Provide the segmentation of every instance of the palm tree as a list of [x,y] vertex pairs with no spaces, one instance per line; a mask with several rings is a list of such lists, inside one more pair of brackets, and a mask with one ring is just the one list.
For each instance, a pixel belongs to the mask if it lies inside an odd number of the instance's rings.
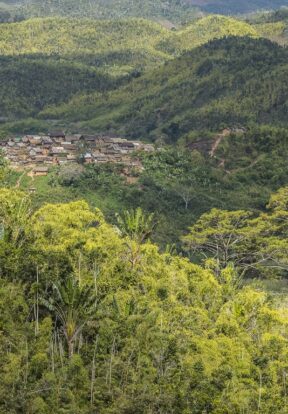
[[45,302],[45,304],[54,314],[57,323],[60,322],[62,331],[67,343],[68,353],[70,359],[74,352],[74,346],[86,323],[92,318],[95,313],[96,307],[96,298],[93,290],[93,286],[80,286],[79,281],[74,276],[68,278],[66,282],[62,284],[54,284],[53,286],[54,294],[50,300]]
[[133,240],[141,244],[145,242],[150,236],[153,232],[157,224],[154,217],[154,214],[145,214],[140,207],[135,210],[125,211],[123,217],[117,215],[118,226],[123,236],[129,236]]

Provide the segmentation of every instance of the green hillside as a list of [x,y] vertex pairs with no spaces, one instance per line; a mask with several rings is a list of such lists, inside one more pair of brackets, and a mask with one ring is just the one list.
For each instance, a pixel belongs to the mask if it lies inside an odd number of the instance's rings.
[[[83,94],[104,91],[139,76],[144,72],[160,66],[184,52],[192,49],[213,39],[232,35],[257,37],[263,28],[257,32],[256,26],[235,19],[222,16],[207,16],[176,31],[170,31],[159,24],[142,19],[127,19],[116,21],[57,18],[34,19],[17,23],[0,25],[0,52],[2,64],[0,71],[4,86],[0,92],[1,104],[1,117],[10,119],[23,118],[34,115],[49,106],[67,102],[74,97],[79,99],[79,93]],[[107,79],[112,76],[116,82]]]
[[137,64],[146,63],[150,60],[163,61],[167,56],[155,49],[155,45],[169,32],[160,25],[141,19],[129,19],[117,21],[95,21],[87,19],[49,18],[45,19],[33,19],[18,23],[0,25],[0,54],[10,56],[32,54],[56,55],[81,61],[92,56],[94,65],[98,66],[111,63],[113,65],[123,52],[122,64],[130,64],[126,51],[131,51],[131,60],[137,61]]
[[287,6],[288,4],[287,0],[232,0],[201,0],[197,1],[191,0],[191,4],[198,4],[201,8],[207,12],[212,13],[233,14],[246,13],[250,13],[254,11],[261,10],[268,10],[277,9],[283,6]]
[[[256,28],[243,21],[228,17],[215,15],[211,15],[200,19],[187,25],[183,28],[175,31],[171,31],[156,23],[142,19],[125,19],[116,21],[110,20],[97,21],[89,19],[80,19],[54,18],[36,19],[10,24],[1,24],[0,29],[0,54],[9,56],[31,54],[57,55],[68,58],[81,56],[81,61],[85,55],[89,57],[94,56],[94,62],[98,65],[109,63],[109,56],[112,65],[114,64],[113,55],[120,55],[128,51],[135,54],[135,60],[139,65],[146,63],[150,60],[160,62],[169,57],[168,55],[172,48],[174,53],[179,53],[184,50],[191,49],[213,39],[228,36],[247,36],[258,37]],[[123,60],[129,64],[127,57],[123,55]]]
[[116,19],[128,17],[141,17],[156,20],[161,20],[166,19],[171,20],[176,23],[177,22],[189,21],[199,13],[199,9],[185,0],[170,0],[166,1],[162,0],[155,0],[151,1],[147,0],[77,0],[31,0],[12,2],[4,0],[6,8],[8,4],[11,15],[21,16],[22,18],[54,16],[74,17],[81,18],[86,17],[98,19]]
[[57,108],[46,109],[41,113],[42,118],[55,118],[64,119],[68,122],[76,120],[93,129],[116,131],[132,137],[161,138],[168,142],[174,142],[188,134],[191,130],[212,129],[217,130],[225,126],[242,125],[255,122],[287,125],[287,50],[267,40],[232,37],[211,42],[176,59],[134,81],[130,84],[116,91],[109,93],[104,101],[98,95],[74,98],[70,103]]
[[259,10],[268,10],[277,9],[288,4],[287,0],[241,0],[243,1],[233,0],[157,0],[152,1],[146,0],[66,0],[11,0],[3,0],[0,4],[0,18],[10,20],[22,18],[54,16],[86,17],[100,19],[116,19],[126,17],[142,17],[157,20],[169,20],[175,23],[182,22],[187,22],[200,13],[217,13],[231,15],[235,15],[241,13],[250,13]]
[[282,8],[278,10],[273,12],[261,12],[253,14],[248,17],[247,21],[254,26],[257,31],[261,36],[266,37],[281,44],[286,44],[288,40],[288,8]]
[[81,91],[81,93],[107,90],[128,76],[137,76],[144,68],[157,66],[171,57],[155,47],[169,32],[160,25],[146,20],[134,19],[118,21],[99,21],[56,18],[47,19],[34,19],[18,23],[0,25],[0,76],[3,86],[0,92],[0,117],[12,119],[25,117],[34,115],[47,105],[62,103]]
[[256,28],[246,22],[229,17],[218,15],[212,15],[200,19],[188,25],[182,29],[171,33],[170,36],[163,40],[160,44],[161,48],[175,54],[178,54],[186,50],[190,50],[203,44],[211,40],[229,36],[243,36],[258,37],[260,32],[258,33]]
[[3,81],[0,91],[0,111],[1,117],[9,119],[14,118],[18,119],[23,117],[35,115],[42,109],[48,105],[63,103],[76,94],[85,92],[88,93],[96,90],[100,92],[113,88],[117,84],[116,80],[97,69],[83,64],[70,62],[60,58],[48,58],[31,56],[19,57],[6,57],[0,56],[0,77]]
[[[211,15],[190,21],[201,10],[216,10],[233,13],[281,5],[288,0],[11,0],[0,1],[0,141],[0,199],[0,414],[287,414],[288,280],[288,48],[284,46],[287,40],[288,16],[285,11],[261,13],[240,19],[219,15]],[[109,135],[152,142],[156,145],[142,145],[118,139],[108,139]],[[51,139],[36,137],[23,137],[27,134],[50,135]]]

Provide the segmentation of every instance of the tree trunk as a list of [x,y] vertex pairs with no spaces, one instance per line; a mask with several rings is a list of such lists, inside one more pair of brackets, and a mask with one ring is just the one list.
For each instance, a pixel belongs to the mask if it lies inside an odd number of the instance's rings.
[[70,359],[73,356],[74,352],[74,340],[71,340],[71,339],[67,341],[68,343],[68,355]]

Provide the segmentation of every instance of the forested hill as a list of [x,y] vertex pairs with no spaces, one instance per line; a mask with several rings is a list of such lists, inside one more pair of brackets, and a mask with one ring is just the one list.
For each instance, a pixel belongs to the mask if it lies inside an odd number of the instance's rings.
[[55,16],[90,17],[100,19],[110,19],[128,17],[142,17],[157,20],[167,20],[175,23],[186,22],[202,13],[212,13],[229,14],[248,13],[259,10],[268,10],[280,8],[282,6],[288,6],[287,0],[221,0],[155,0],[151,1],[147,0],[80,0],[21,0],[17,1],[11,0],[2,0],[0,8],[0,16],[3,20],[28,18],[32,17]]
[[[211,15],[190,23],[177,31],[171,31],[156,23],[143,19],[102,20],[59,18],[37,18],[18,23],[0,25],[0,54],[7,56],[34,54],[55,55],[65,57],[72,56],[74,60],[79,55],[95,56],[94,63],[101,65],[100,56],[113,56],[117,51],[119,55],[127,50],[140,54],[140,49],[144,54],[156,56],[161,61],[160,57],[167,59],[173,49],[173,54],[179,54],[184,50],[191,49],[215,38],[219,38],[231,35],[238,36],[259,36],[257,25],[252,25],[243,21],[219,15]],[[261,34],[263,29],[261,24]],[[122,60],[125,61],[125,55]],[[109,63],[107,58],[106,63]]]
[[128,17],[142,17],[157,20],[168,20],[176,23],[190,20],[199,14],[200,9],[192,4],[188,1],[184,0],[179,1],[175,0],[170,0],[166,1],[162,0],[122,0],[120,1],[114,0],[32,0],[15,2],[3,0],[12,16],[18,16],[18,18],[22,18],[54,16],[75,17],[79,18],[86,17],[100,19],[116,19]]
[[201,1],[194,0],[190,0],[190,4],[198,4],[202,10],[212,13],[230,14],[247,13],[252,12],[258,10],[266,10],[277,9],[283,6],[288,6],[288,0],[240,0],[199,0]]
[[139,70],[161,64],[171,57],[167,53],[156,49],[155,45],[163,39],[169,32],[160,25],[143,19],[130,19],[115,22],[56,18],[34,19],[18,23],[0,25],[0,62],[0,77],[3,81],[0,93],[0,117],[11,119],[34,115],[48,104],[58,104],[66,101],[74,95],[81,92],[104,91],[119,84],[118,80],[129,75],[134,76]]
[[[256,21],[250,24],[236,19],[222,16],[207,16],[175,31],[171,31],[157,23],[142,19],[102,20],[57,18],[33,19],[18,23],[0,25],[0,57],[1,63],[0,74],[3,86],[0,92],[0,118],[14,120],[36,115],[47,107],[64,103],[77,96],[97,92],[103,93],[112,88],[116,88],[154,68],[160,66],[185,52],[216,38],[228,36],[249,36],[254,38],[276,34],[281,37],[285,27],[281,22],[270,22]],[[65,113],[65,118],[71,121],[71,117]],[[83,107],[78,114],[83,116]]]
[[187,137],[194,130],[209,129],[216,130],[225,126],[246,125],[254,122],[287,125],[287,102],[288,50],[264,39],[231,37],[213,41],[186,54],[143,76],[125,87],[109,93],[104,100],[99,95],[78,97],[69,103],[57,108],[46,109],[41,116],[45,118],[55,118],[64,119],[68,122],[77,120],[96,130],[113,130],[131,137],[161,138],[168,142],[175,142],[180,138]]

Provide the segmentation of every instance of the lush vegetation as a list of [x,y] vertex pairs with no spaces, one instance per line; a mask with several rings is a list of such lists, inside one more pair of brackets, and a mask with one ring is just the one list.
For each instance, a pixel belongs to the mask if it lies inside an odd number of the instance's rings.
[[20,187],[27,192],[31,187],[37,190],[32,196],[33,206],[38,208],[48,202],[57,203],[85,199],[91,207],[99,207],[105,214],[106,219],[113,224],[117,224],[116,215],[125,210],[135,209],[139,206],[149,213],[155,212],[155,218],[159,223],[151,238],[164,249],[166,244],[174,245],[181,250],[180,238],[187,228],[203,214],[213,208],[219,208],[228,210],[249,209],[255,211],[263,211],[268,202],[271,193],[288,182],[287,167],[288,135],[285,129],[266,127],[249,129],[244,133],[234,133],[223,138],[213,156],[209,156],[208,151],[218,138],[203,132],[196,136],[200,143],[198,150],[192,149],[195,143],[190,135],[187,142],[183,142],[175,148],[171,146],[151,154],[141,154],[141,160],[144,168],[142,172],[132,170],[130,174],[132,179],[127,181],[121,165],[89,165],[84,168],[82,165],[67,165],[52,169],[48,176],[33,179],[20,172],[10,174],[8,182],[14,187],[20,179]]
[[60,0],[35,0],[21,1],[17,2],[16,8],[11,7],[11,2],[5,0],[5,3],[10,3],[11,14],[22,18],[50,16],[66,16],[81,18],[86,17],[98,19],[117,19],[125,17],[143,17],[155,20],[170,20],[174,22],[185,22],[198,15],[198,8],[192,5],[189,1],[183,0],[171,0],[167,1],[159,0],[150,1],[146,0],[123,0],[119,1],[113,0]]
[[82,125],[98,131],[107,130],[133,137],[141,137],[173,143],[197,130],[207,129],[218,130],[226,126],[248,125],[254,123],[281,125],[285,126],[287,122],[287,50],[267,40],[233,37],[213,41],[168,63],[160,68],[132,81],[129,85],[107,94],[107,98],[104,102],[99,95],[78,96],[72,99],[70,103],[54,108],[48,108],[42,112],[40,117],[66,119],[66,122],[83,121]]
[[271,197],[267,212],[260,215],[245,211],[213,210],[200,218],[183,240],[186,251],[204,257],[200,266],[176,255],[170,247],[163,254],[148,240],[155,226],[155,218],[138,210],[120,213],[117,227],[109,226],[98,209],[90,209],[83,200],[65,204],[47,204],[34,212],[28,195],[15,189],[1,188],[0,193],[1,234],[0,239],[0,304],[1,308],[0,365],[0,405],[2,413],[90,413],[95,411],[102,413],[209,413],[286,413],[287,309],[280,305],[276,306],[263,291],[243,286],[241,276],[260,277],[284,274],[287,270],[287,188],[282,189]]
[[0,78],[3,79],[2,86],[0,92],[0,112],[2,117],[9,119],[14,118],[18,119],[24,117],[36,115],[42,109],[49,105],[64,103],[78,93],[99,91],[99,93],[103,93],[117,85],[117,81],[113,78],[102,71],[87,65],[58,58],[49,58],[33,56],[17,57],[6,57],[0,57]]
[[169,32],[157,24],[143,20],[125,20],[113,23],[109,21],[73,20],[57,18],[53,19],[36,19],[14,24],[1,24],[0,29],[1,34],[0,49],[1,69],[0,76],[2,80],[1,97],[1,116],[9,119],[33,116],[46,106],[50,104],[59,104],[80,93],[99,91],[101,96],[103,92],[134,76],[138,76],[144,68],[158,65],[170,58],[167,54],[159,50],[154,46]]
[[[89,15],[90,19],[44,18],[0,25],[0,114],[3,127],[1,134],[46,130],[50,123],[76,131],[106,131],[121,135],[154,141],[160,149],[152,153],[138,154],[144,169],[127,172],[122,165],[63,165],[53,168],[47,177],[34,177],[12,170],[0,153],[0,414],[88,414],[96,412],[100,414],[257,414],[287,414],[287,298],[266,294],[263,281],[286,283],[288,273],[288,214],[287,49],[258,36],[284,38],[285,18],[258,17],[248,22],[217,16],[206,17],[173,32],[143,19],[108,20],[94,21],[91,17],[108,16],[137,15],[142,7],[141,15],[182,20],[184,11],[195,11],[182,2],[154,2],[123,1],[111,8],[110,1],[68,1],[27,2],[21,9],[11,1],[0,19],[10,21],[32,15]],[[235,9],[235,2],[225,2],[225,10]],[[233,129],[219,134],[226,125]],[[201,6],[215,7],[208,1]]]
[[235,0],[204,0],[199,2],[203,4],[203,9],[211,13],[234,14],[245,13],[249,13],[254,12],[260,10],[267,10],[278,9],[282,6],[287,6],[288,4],[287,0],[243,0],[239,1]]
[[[158,24],[142,19],[127,19],[115,21],[59,18],[34,19],[17,23],[0,25],[1,78],[4,86],[1,91],[1,118],[5,120],[21,119],[33,116],[43,110],[43,117],[58,118],[71,121],[94,118],[95,111],[101,118],[90,125],[107,129],[106,123],[114,123],[114,116],[130,117],[129,106],[139,106],[139,102],[160,91],[156,108],[161,110],[162,104],[160,100],[166,101],[170,94],[169,87],[176,81],[179,87],[184,79],[190,78],[189,83],[197,89],[196,96],[205,94],[204,89],[208,86],[205,82],[209,74],[209,82],[219,67],[209,68],[212,63],[203,61],[208,52],[205,48],[177,60],[163,67],[164,63],[173,60],[184,52],[189,51],[214,39],[232,36],[257,38],[261,35],[273,38],[283,36],[283,21],[274,23],[255,21],[251,24],[231,18],[220,16],[207,16],[176,31],[169,30]],[[265,53],[280,55],[278,47],[258,42],[255,46],[259,61]],[[133,82],[126,90],[121,89],[114,95],[105,94],[103,106],[103,92],[131,82],[135,78],[140,78],[138,82]],[[219,60],[221,53],[225,54],[225,48],[232,48],[228,41],[215,46],[214,59]],[[250,85],[239,94],[251,95],[258,92],[258,86]],[[245,120],[245,109],[250,115],[251,111],[250,95],[240,110]],[[240,59],[245,59],[244,52],[237,59],[234,70],[242,70]],[[279,73],[275,68],[280,88],[285,73]],[[219,80],[220,84],[226,82],[226,72],[230,68],[225,69]],[[184,100],[181,111],[187,112],[188,103]],[[266,58],[263,71],[269,71],[270,67]],[[241,48],[254,48],[254,44],[245,39],[248,45]],[[217,95],[205,97],[209,101],[219,99]],[[193,68],[203,65],[203,70],[195,73]],[[198,99],[193,111],[200,109]],[[150,71],[161,66],[157,74]],[[177,101],[177,90],[171,100]],[[143,112],[151,109],[144,104]],[[213,113],[213,102],[208,102],[210,107]],[[191,72],[187,73],[191,58]],[[168,85],[164,86],[165,79],[169,79]],[[159,83],[156,89],[154,86],[156,79]],[[251,82],[249,73],[246,82]],[[223,60],[222,65],[227,65],[227,61]],[[172,113],[176,115],[175,109],[171,108]],[[114,114],[115,105],[119,107]],[[203,115],[197,113],[197,119]],[[274,63],[278,66],[278,58]],[[105,120],[101,120],[103,112]],[[119,105],[114,103],[119,99]],[[111,103],[113,108],[110,115]],[[203,108],[204,112],[211,111]],[[161,91],[161,84],[165,89]]]
[[200,12],[217,13],[232,15],[240,13],[247,13],[254,12],[258,10],[268,10],[280,8],[282,6],[288,5],[287,0],[254,0],[250,1],[246,0],[239,1],[235,0],[172,0],[167,1],[159,0],[150,1],[146,0],[82,0],[78,1],[74,0],[17,0],[19,1],[2,0],[0,8],[0,17],[2,17],[2,21],[10,21],[33,17],[51,16],[91,17],[98,19],[105,19],[129,17],[143,17],[156,20],[167,20],[176,23],[183,23],[200,14]]

